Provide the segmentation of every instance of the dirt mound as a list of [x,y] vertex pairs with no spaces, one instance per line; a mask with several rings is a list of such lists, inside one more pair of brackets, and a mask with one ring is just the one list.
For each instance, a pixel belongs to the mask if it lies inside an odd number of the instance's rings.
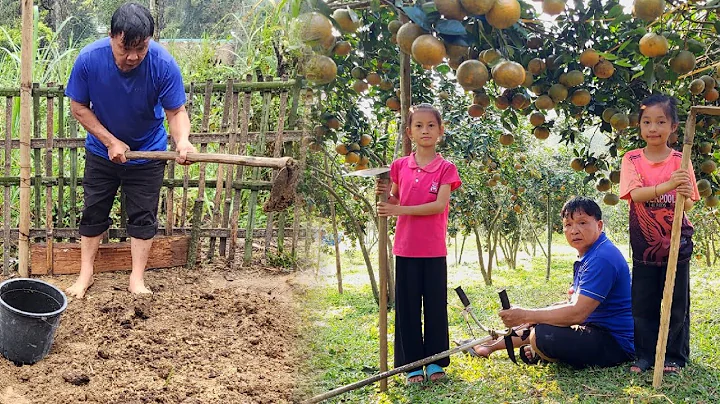
[[[71,301],[62,317],[50,355],[35,365],[18,367],[0,356],[0,399],[11,397],[13,403],[70,403],[85,402],[108,403],[153,402],[176,403],[285,403],[294,401],[293,392],[296,382],[295,364],[298,355],[292,341],[298,337],[289,277],[271,276],[256,269],[255,273],[216,271],[201,268],[195,270],[175,269],[147,272],[147,283],[156,292],[152,297],[135,298],[126,292],[127,273],[109,273],[98,276],[86,299]],[[65,289],[73,280],[70,276],[44,279]]]

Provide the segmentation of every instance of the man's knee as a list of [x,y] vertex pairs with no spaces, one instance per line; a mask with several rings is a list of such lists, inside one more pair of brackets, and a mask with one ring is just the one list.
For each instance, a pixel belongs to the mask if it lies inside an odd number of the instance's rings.
[[[547,334],[547,326],[544,324],[537,324],[532,330],[529,339],[531,346],[536,353],[543,359],[550,362],[555,362],[558,360],[551,357],[546,354],[547,350],[547,344],[551,342],[545,337]],[[540,336],[539,340],[542,342],[538,343],[538,332]]]

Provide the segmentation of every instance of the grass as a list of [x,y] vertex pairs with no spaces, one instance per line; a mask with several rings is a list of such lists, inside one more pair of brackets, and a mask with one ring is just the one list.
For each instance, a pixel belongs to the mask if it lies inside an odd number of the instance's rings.
[[[327,402],[378,403],[449,403],[510,402],[577,403],[678,402],[709,403],[720,395],[720,308],[720,299],[714,293],[720,286],[720,274],[695,262],[692,267],[691,362],[678,377],[664,377],[662,389],[656,390],[652,388],[652,372],[632,376],[625,366],[607,369],[591,369],[576,371],[563,365],[531,366],[513,364],[505,352],[497,352],[487,361],[460,355],[451,356],[447,382],[406,387],[402,374],[389,379],[387,393],[379,393],[377,383],[337,396]],[[344,294],[338,294],[334,279],[334,256],[324,257],[324,265],[329,268],[318,275],[318,286],[310,290],[303,301],[305,322],[306,358],[303,368],[308,370],[300,390],[301,396],[306,398],[368,377],[379,372],[378,311],[367,283],[367,274],[359,254],[350,251],[342,253]],[[545,256],[527,257],[515,271],[502,266],[494,273],[494,286],[484,287],[477,265],[464,259],[461,265],[450,265],[449,288],[462,285],[471,300],[476,315],[485,326],[501,328],[502,324],[496,314],[500,306],[496,291],[506,287],[512,304],[530,307],[539,307],[563,299],[572,276],[573,249],[555,242],[550,281],[545,281]],[[449,298],[450,339],[469,338],[457,297],[452,293]],[[393,312],[388,317],[389,348],[389,366],[392,366]]]

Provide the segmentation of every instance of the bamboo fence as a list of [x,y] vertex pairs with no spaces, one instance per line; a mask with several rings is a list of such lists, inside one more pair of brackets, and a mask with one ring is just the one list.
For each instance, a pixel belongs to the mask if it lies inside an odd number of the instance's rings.
[[[17,125],[19,88],[0,88],[0,148],[4,153],[4,171],[0,180],[4,226],[2,230],[3,273],[8,274],[19,260],[18,253],[21,221],[28,220],[30,242],[46,242],[49,248],[53,242],[79,239],[78,226],[83,205],[82,190],[84,150],[85,132],[69,112],[69,100],[65,97],[63,86],[34,84],[31,89],[32,109],[32,138],[27,142],[21,142]],[[277,215],[263,214],[260,206],[270,189],[273,169],[209,163],[180,166],[171,161],[167,164],[158,214],[159,235],[191,235],[188,266],[219,256],[227,257],[235,264],[239,238],[244,240],[243,265],[248,265],[253,257],[253,248],[260,245],[267,255],[273,243],[283,249],[284,237],[291,236],[293,253],[300,231],[299,208]],[[187,100],[186,107],[191,120],[190,141],[202,152],[274,157],[293,156],[303,164],[307,150],[301,139],[308,135],[307,123],[302,118],[309,115],[312,101],[301,81],[264,77],[258,73],[241,81],[194,83],[186,85]],[[21,143],[28,143],[31,157],[30,191],[28,217],[23,218],[19,200]],[[123,194],[116,201],[111,213],[113,223],[104,240],[127,238]],[[48,249],[48,269],[52,268],[52,247]],[[167,148],[173,149],[171,138]],[[293,225],[286,229],[289,219]]]

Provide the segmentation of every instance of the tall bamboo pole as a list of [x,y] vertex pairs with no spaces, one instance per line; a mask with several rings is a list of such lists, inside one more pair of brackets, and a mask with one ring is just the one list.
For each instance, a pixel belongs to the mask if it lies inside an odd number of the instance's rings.
[[[684,216],[684,207],[686,198],[683,194],[676,193],[676,199],[671,234],[670,248],[667,267],[663,296],[661,306],[660,323],[656,348],[656,355],[654,368],[653,383],[654,388],[659,388],[662,382],[669,327],[679,251],[682,220]],[[687,169],[689,165],[693,140],[695,132],[696,108],[692,107],[686,121],[686,125],[683,146],[681,166],[682,169]]]
[[[388,252],[387,248],[388,228],[388,219],[386,215],[378,218],[378,226],[379,240],[378,244],[379,264],[379,316],[380,362],[380,372],[384,374],[388,369],[387,359],[388,353],[387,328],[388,288]],[[383,392],[387,391],[387,378],[380,379],[380,391]],[[379,179],[385,182],[389,182],[389,173],[379,174]],[[380,194],[380,202],[386,203],[388,199],[387,193]]]
[[20,97],[20,207],[19,236],[19,273],[21,277],[28,277],[29,255],[30,206],[30,149],[31,127],[31,100],[32,78],[33,29],[33,0],[21,0],[22,20]]

